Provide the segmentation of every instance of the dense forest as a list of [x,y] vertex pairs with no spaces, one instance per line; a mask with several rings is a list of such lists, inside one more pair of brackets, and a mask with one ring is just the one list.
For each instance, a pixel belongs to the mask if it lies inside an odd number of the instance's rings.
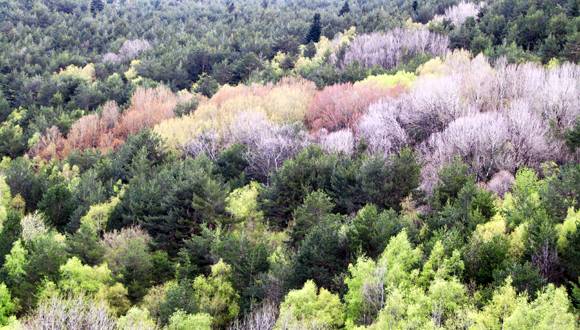
[[0,329],[188,330],[539,329],[579,329],[580,325],[580,4],[579,0],[339,0],[0,0]]

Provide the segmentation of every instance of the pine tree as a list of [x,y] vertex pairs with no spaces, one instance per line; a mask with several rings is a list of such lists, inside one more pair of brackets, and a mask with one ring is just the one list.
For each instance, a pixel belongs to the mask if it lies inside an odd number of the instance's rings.
[[305,44],[307,44],[310,42],[317,42],[320,40],[321,32],[321,24],[320,19],[321,17],[319,13],[316,13],[313,18],[313,21],[311,25],[308,33],[306,36],[305,40]]
[[102,11],[104,8],[104,4],[102,0],[92,0],[90,6],[90,10],[94,17],[97,13],[98,13]]
[[344,4],[340,10],[338,16],[343,16],[345,14],[350,12],[350,7],[348,1],[349,0],[346,0]]

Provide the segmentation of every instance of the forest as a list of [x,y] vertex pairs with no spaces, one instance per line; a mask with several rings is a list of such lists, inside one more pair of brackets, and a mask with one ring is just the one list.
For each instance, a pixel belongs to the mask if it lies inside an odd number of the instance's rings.
[[580,329],[580,1],[574,0],[45,0],[0,0],[0,329],[193,330]]

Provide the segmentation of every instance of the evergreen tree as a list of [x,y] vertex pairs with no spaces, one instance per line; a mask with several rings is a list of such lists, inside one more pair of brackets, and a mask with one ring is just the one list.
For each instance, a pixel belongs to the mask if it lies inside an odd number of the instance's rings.
[[350,12],[350,7],[348,1],[349,0],[346,0],[339,12],[338,16],[342,16]]
[[565,133],[565,136],[566,144],[571,151],[574,152],[580,147],[580,119],[577,119],[574,128],[572,128]]
[[321,17],[319,13],[316,13],[313,18],[313,20],[308,33],[306,36],[305,40],[305,44],[307,44],[311,42],[317,42],[320,40],[321,32],[321,23],[320,21]]

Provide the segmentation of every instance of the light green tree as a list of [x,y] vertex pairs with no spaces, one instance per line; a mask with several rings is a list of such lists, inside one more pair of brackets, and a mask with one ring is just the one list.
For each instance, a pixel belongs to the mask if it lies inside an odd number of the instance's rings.
[[11,197],[10,190],[7,184],[6,183],[4,176],[0,175],[0,230],[2,229],[3,225],[6,220],[8,214],[8,210],[10,203]]
[[386,296],[384,285],[384,276],[385,268],[377,267],[376,263],[371,259],[364,257],[360,257],[354,265],[349,265],[349,274],[345,280],[348,290],[344,297],[346,305],[346,315],[348,320],[355,324],[368,324],[372,322],[384,304]]
[[5,262],[3,266],[3,269],[8,276],[15,281],[19,281],[23,277],[26,275],[26,270],[28,251],[24,247],[21,240],[17,240],[13,245],[9,254],[5,258]]
[[385,250],[381,255],[377,264],[382,267],[386,268],[386,272],[385,283],[388,288],[390,286],[405,287],[411,286],[413,279],[417,277],[418,273],[417,269],[422,256],[421,248],[413,248],[404,229],[396,236],[391,239]]
[[456,314],[463,309],[467,299],[466,289],[457,279],[445,280],[437,277],[431,284],[428,291],[428,296],[430,308],[431,322],[437,327],[443,327],[447,321],[452,320],[456,317]]
[[323,288],[318,289],[314,281],[308,280],[302,289],[290,291],[286,296],[280,307],[280,315],[276,324],[276,329],[339,329],[344,325],[344,309],[338,296]]
[[212,317],[208,314],[204,313],[188,314],[181,310],[177,310],[170,318],[169,323],[166,329],[169,330],[211,330],[212,321]]
[[233,190],[226,199],[226,210],[235,217],[238,221],[257,220],[262,219],[263,215],[261,211],[259,211],[257,201],[260,190],[260,184],[256,182],[251,182],[251,183],[243,187]]
[[238,315],[239,311],[239,307],[238,303],[239,297],[231,282],[232,271],[230,266],[221,260],[212,266],[210,276],[199,276],[195,279],[193,284],[194,296],[194,300],[197,307],[200,312],[208,314],[212,316],[216,327],[224,327]]
[[151,319],[150,314],[148,310],[137,307],[131,307],[128,311],[124,316],[120,317],[117,323],[119,330],[153,330],[157,329],[155,321]]
[[475,330],[492,329],[490,330],[511,329],[576,329],[576,320],[572,312],[569,300],[566,292],[564,288],[557,288],[551,284],[546,287],[538,296],[535,301],[529,302],[526,295],[518,295],[512,286],[511,282],[511,278],[508,278],[503,286],[495,291],[491,300],[480,312],[474,313],[472,317],[473,323],[471,329]]
[[459,252],[460,251],[454,250],[451,257],[446,257],[444,247],[441,241],[437,241],[434,246],[428,259],[423,266],[419,279],[419,283],[425,286],[428,286],[430,282],[436,278],[443,279],[449,279],[454,276],[460,276],[464,269],[464,265]]
[[72,294],[74,296],[82,295],[95,297],[98,300],[105,301],[109,307],[110,311],[117,315],[122,315],[130,308],[130,303],[127,297],[128,293],[126,288],[120,283],[115,283],[110,270],[106,264],[92,267],[84,264],[77,258],[72,256],[65,264],[60,267],[60,279],[57,286],[60,293],[64,295]]
[[5,326],[12,322],[13,318],[9,317],[16,311],[16,304],[12,300],[12,298],[8,289],[4,283],[0,283],[0,326]]
[[576,329],[576,317],[571,311],[571,306],[565,289],[561,287],[557,289],[553,284],[549,284],[544,291],[540,293],[536,300],[528,303],[523,300],[518,304],[513,312],[505,321],[505,329],[530,329],[547,330],[551,329],[572,330]]
[[112,282],[112,276],[110,271],[106,264],[92,267],[87,265],[83,265],[77,257],[72,257],[63,265],[60,268],[61,277],[58,286],[63,293],[69,293],[75,295],[79,295],[83,294],[87,295],[91,295],[95,294]]
[[568,239],[569,235],[572,235],[576,233],[578,225],[580,225],[580,210],[576,211],[572,208],[568,208],[567,216],[563,223],[557,226],[558,236],[557,245],[558,243],[558,249],[561,251],[565,250],[569,244]]

